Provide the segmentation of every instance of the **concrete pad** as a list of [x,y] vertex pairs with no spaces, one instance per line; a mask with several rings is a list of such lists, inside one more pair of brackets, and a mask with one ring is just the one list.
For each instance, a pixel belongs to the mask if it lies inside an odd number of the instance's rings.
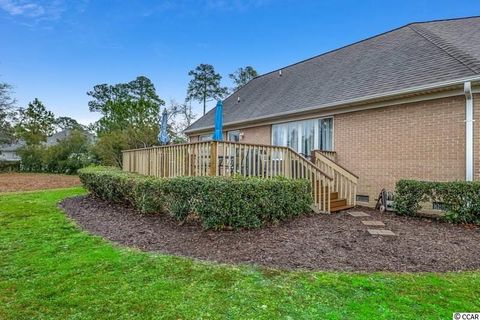
[[392,236],[397,236],[391,230],[381,229],[368,229],[368,231],[371,235],[375,235]]
[[364,212],[358,211],[352,211],[348,212],[348,214],[354,217],[369,217],[370,215]]
[[385,226],[385,225],[382,221],[378,221],[373,220],[369,221],[362,221],[363,224],[367,226]]

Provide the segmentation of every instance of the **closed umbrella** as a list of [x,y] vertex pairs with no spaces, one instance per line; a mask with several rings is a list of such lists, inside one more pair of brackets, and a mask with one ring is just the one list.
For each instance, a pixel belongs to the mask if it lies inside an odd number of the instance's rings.
[[214,127],[215,127],[213,135],[213,140],[218,141],[222,141],[223,139],[222,129],[223,125],[223,104],[221,100],[220,99],[217,103],[215,113],[215,120]]
[[170,140],[168,134],[167,130],[168,122],[167,124],[168,118],[167,110],[165,108],[162,114],[160,132],[158,138],[160,143],[163,145],[164,145],[168,144]]

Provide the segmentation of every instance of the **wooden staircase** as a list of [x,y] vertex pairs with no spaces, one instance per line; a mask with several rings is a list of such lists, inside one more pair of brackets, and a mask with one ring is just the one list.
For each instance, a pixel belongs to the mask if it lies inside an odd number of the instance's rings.
[[[330,206],[330,213],[337,212],[344,210],[347,210],[352,208],[356,205],[352,204],[349,204],[346,198],[340,198],[339,196],[339,192],[335,191],[331,191],[333,192],[330,192],[330,202],[329,200]],[[322,193],[322,190],[319,190],[319,197],[321,198],[323,194],[323,192],[325,192],[329,189],[325,188],[324,188]]]
[[358,176],[357,176],[341,166],[336,161],[336,153],[333,151],[324,151],[314,150],[312,153],[312,162],[324,172],[333,178],[329,187],[319,191],[321,193],[330,191],[329,212],[336,212],[353,208],[356,204],[356,189],[358,181]]
[[347,199],[345,198],[339,198],[338,196],[338,192],[331,192],[330,195],[330,212],[336,212],[349,209],[354,207],[354,205],[348,205],[347,203]]

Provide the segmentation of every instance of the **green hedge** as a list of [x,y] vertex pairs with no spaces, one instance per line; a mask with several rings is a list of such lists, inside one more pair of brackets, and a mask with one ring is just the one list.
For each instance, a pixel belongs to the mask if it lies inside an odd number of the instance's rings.
[[480,224],[480,182],[467,182],[463,181],[445,182],[430,182],[410,180],[399,180],[396,185],[395,200],[394,205],[397,213],[402,215],[415,216],[421,207],[420,202],[442,202],[446,213],[444,218],[449,221],[457,223],[469,223]]
[[114,167],[88,167],[83,169],[79,170],[79,176],[82,183],[91,193],[100,198],[108,201],[126,203],[133,205],[135,204],[135,191],[134,189],[137,181],[146,179],[141,176],[124,172]]
[[166,212],[181,221],[185,220],[191,213],[199,216],[204,227],[208,229],[219,229],[227,227],[236,228],[253,228],[260,227],[268,222],[288,219],[311,211],[310,206],[313,201],[311,194],[311,188],[308,180],[295,180],[282,178],[264,179],[252,177],[179,177],[167,179],[148,177],[123,172],[118,169],[107,167],[89,167],[79,171],[80,179],[87,189],[97,197],[114,202],[127,202],[144,213]]
[[20,161],[16,161],[0,160],[0,172],[13,172],[20,171]]

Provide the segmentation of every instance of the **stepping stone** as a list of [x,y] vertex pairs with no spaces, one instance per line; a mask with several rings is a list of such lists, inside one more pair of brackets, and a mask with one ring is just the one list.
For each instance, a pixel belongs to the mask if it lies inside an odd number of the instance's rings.
[[376,235],[391,236],[395,236],[395,232],[394,234],[391,230],[381,229],[368,229],[367,231],[372,235]]
[[347,213],[350,213],[348,214],[354,217],[369,217],[370,215],[364,212],[358,211],[352,211]]
[[385,224],[381,221],[376,221],[373,220],[369,221],[362,221],[363,224],[367,226],[385,226]]

